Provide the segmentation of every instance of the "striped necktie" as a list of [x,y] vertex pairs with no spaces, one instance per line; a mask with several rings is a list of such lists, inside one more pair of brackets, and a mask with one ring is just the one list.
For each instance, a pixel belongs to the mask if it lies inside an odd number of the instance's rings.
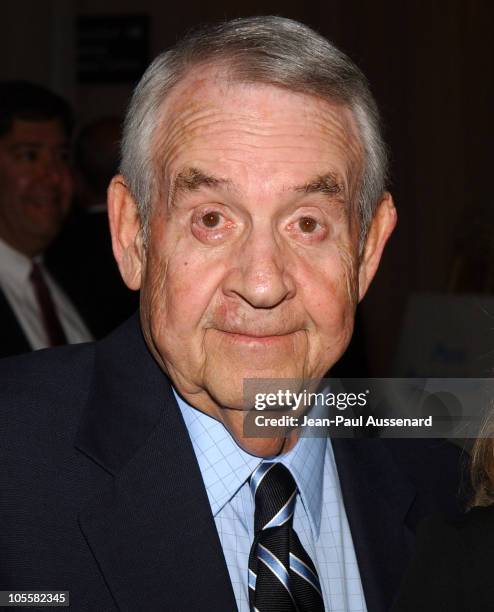
[[255,535],[249,558],[249,591],[250,607],[252,612],[324,612],[324,605],[319,581],[315,567],[293,528],[293,517],[297,491],[297,487],[289,470],[280,463],[261,463],[251,476],[250,485],[255,501],[255,512],[254,525]]

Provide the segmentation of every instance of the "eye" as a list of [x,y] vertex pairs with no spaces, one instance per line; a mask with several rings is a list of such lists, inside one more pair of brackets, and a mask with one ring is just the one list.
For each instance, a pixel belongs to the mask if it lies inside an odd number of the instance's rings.
[[287,229],[292,238],[303,241],[306,244],[312,244],[323,241],[328,235],[328,225],[324,216],[316,211],[315,214],[304,211],[298,211],[298,214],[287,224]]
[[208,212],[201,217],[201,221],[204,226],[208,228],[217,228],[221,221],[221,214],[217,212]]
[[304,233],[312,233],[316,231],[319,225],[319,224],[314,218],[305,216],[300,218],[298,222],[299,229]]
[[30,162],[34,162],[38,160],[39,154],[38,156],[38,151],[34,149],[24,149],[18,152],[18,158],[23,161]]
[[192,216],[191,230],[194,236],[205,243],[218,244],[222,242],[232,235],[236,231],[237,225],[228,215],[227,211],[223,212],[215,208],[204,208],[196,210]]

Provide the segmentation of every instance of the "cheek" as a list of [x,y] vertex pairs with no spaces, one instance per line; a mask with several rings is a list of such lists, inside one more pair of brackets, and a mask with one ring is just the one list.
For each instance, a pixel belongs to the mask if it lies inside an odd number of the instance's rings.
[[[150,240],[151,248],[146,267],[145,293],[149,302],[149,310],[155,320],[153,327],[162,329],[162,333],[170,338],[185,340],[189,343],[199,339],[215,307],[224,272],[224,268],[220,261],[214,260],[206,253],[195,250],[189,240],[179,241],[172,245],[166,232],[162,232],[157,241],[154,234]],[[156,243],[162,247],[156,247]]]
[[311,296],[306,301],[307,308],[315,324],[317,330],[322,334],[329,334],[334,337],[335,332],[343,331],[347,324],[347,320],[352,317],[354,310],[354,304],[348,297],[346,285],[343,281],[327,281],[316,290],[311,291]]
[[302,279],[299,284],[302,290],[305,308],[314,326],[314,331],[318,341],[316,345],[321,348],[347,341],[353,326],[353,317],[357,301],[356,296],[355,282],[357,268],[355,258],[351,255],[351,251],[340,247],[336,249],[331,256],[302,269]]
[[33,189],[33,181],[28,177],[11,176],[9,181],[6,186],[5,191],[7,198],[7,209],[10,213],[11,218],[18,224],[22,226],[26,225],[31,228],[33,222],[38,224],[39,220],[36,213],[30,205]]
[[8,218],[11,215],[17,215],[18,213],[15,207],[19,198],[16,182],[12,173],[8,167],[0,157],[0,183],[1,187],[0,192],[0,197],[1,215]]
[[74,188],[74,179],[72,173],[68,170],[62,177],[61,182],[61,189],[64,196],[66,200],[68,206],[70,203],[70,199],[72,195]]
[[7,173],[6,175],[2,176],[1,181],[2,189],[8,190],[11,195],[18,196],[24,193],[28,193],[31,189],[32,179],[29,175],[16,173]]
[[[20,176],[13,177],[12,186],[12,191],[25,212],[28,217],[33,213],[32,203],[36,198],[39,191],[39,182],[32,172],[27,171]],[[59,198],[59,205],[65,203],[65,198]]]

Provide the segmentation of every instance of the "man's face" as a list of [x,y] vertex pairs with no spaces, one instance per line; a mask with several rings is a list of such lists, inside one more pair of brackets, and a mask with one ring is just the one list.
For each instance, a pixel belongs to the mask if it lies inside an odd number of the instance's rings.
[[[165,104],[153,144],[159,188],[152,208],[147,247],[138,271],[141,281],[141,318],[148,345],[181,394],[192,405],[222,421],[242,446],[258,455],[271,455],[280,452],[283,441],[242,439],[243,380],[247,378],[321,378],[346,349],[352,333],[355,307],[359,297],[358,224],[352,211],[362,165],[362,152],[350,111],[341,106],[271,86],[227,83],[214,75],[189,76],[175,90]],[[128,270],[133,256],[120,258],[121,269]],[[110,204],[118,199],[116,186],[110,193]]]
[[6,240],[13,247],[31,257],[44,250],[57,235],[69,209],[72,192],[72,180],[67,159],[67,139],[61,123],[56,119],[35,121],[15,120],[8,134],[0,138],[0,237]]

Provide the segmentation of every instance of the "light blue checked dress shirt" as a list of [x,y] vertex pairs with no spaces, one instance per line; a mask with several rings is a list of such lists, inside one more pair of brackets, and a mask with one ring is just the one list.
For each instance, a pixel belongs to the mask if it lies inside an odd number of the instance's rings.
[[[328,438],[301,437],[293,449],[277,459],[289,469],[298,487],[298,491],[293,524],[302,544],[317,568],[327,612],[367,612],[352,539],[343,503],[332,447]],[[243,451],[222,424],[189,405],[175,393],[197,457],[228,568],[239,612],[249,612],[248,577],[248,559],[253,538],[254,504],[248,480],[261,460]]]

